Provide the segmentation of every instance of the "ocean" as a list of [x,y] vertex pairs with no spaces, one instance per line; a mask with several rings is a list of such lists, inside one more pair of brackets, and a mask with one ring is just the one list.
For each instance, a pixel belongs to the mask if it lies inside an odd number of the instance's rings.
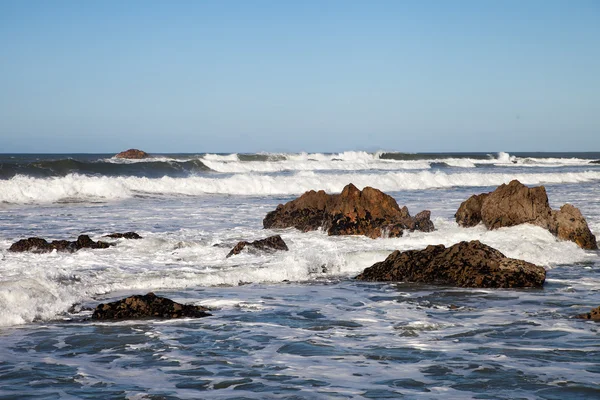
[[[600,233],[600,163],[600,153],[485,153],[417,154],[357,151],[340,153],[254,154],[161,154],[145,160],[118,160],[111,154],[0,154],[0,399],[380,399],[384,398],[461,399],[600,399],[600,324],[572,318],[600,305],[600,254],[557,239],[544,229],[527,224],[488,232],[484,227],[460,228],[452,217],[463,200],[516,179],[529,186],[545,185],[552,208],[569,202],[579,208],[597,237]],[[353,277],[395,250],[421,249],[432,244],[448,245],[475,238],[509,256],[544,266],[548,272],[544,289],[471,289],[404,283],[370,283],[355,281]],[[413,215],[424,209],[431,210],[435,232],[407,232],[403,237],[371,239],[363,236],[328,236],[320,231],[302,233],[294,229],[264,230],[262,221],[267,212],[311,189],[339,193],[349,182],[361,189],[369,185],[390,194]],[[147,292],[211,308],[211,318],[101,322],[89,320],[92,308],[101,303]],[[81,234],[118,243],[109,249],[84,249],[74,253],[12,253],[7,250],[13,242],[29,237],[75,240]],[[246,252],[226,259],[227,252],[240,240],[254,240],[280,233],[290,251],[265,254]],[[108,233],[131,231],[141,234],[142,240],[102,239]]]

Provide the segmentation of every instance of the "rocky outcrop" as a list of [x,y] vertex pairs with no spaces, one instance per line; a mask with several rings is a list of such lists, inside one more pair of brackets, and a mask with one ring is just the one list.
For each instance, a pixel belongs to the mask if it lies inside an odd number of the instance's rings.
[[600,164],[600,160],[593,160],[595,161],[590,161],[591,164]]
[[585,219],[577,208],[569,204],[564,205],[557,211],[550,208],[547,195],[544,186],[529,188],[518,181],[514,180],[507,184],[502,185],[492,192],[472,196],[461,204],[455,215],[456,220],[459,225],[466,227],[474,226],[481,222],[489,229],[494,229],[528,223],[542,227],[548,230],[560,239],[573,241],[585,249],[598,249],[596,238],[591,232]]
[[447,248],[443,245],[431,245],[423,250],[395,251],[384,260],[364,270],[356,279],[367,281],[398,281],[466,287],[491,288],[541,288],[544,282],[546,273],[544,268],[524,261],[505,257],[501,252],[478,241],[461,242]]
[[287,251],[289,250],[286,244],[283,240],[280,235],[275,235],[264,239],[258,240],[251,242],[245,241],[241,241],[230,251],[226,257],[227,258],[240,253],[244,248],[250,248],[255,249],[260,251],[271,252],[280,250],[283,251]]
[[114,156],[115,158],[128,159],[143,159],[149,157],[149,154],[143,151],[136,149],[130,149],[119,153]]
[[117,320],[132,319],[155,318],[165,319],[180,318],[197,318],[210,316],[206,307],[177,303],[167,298],[157,296],[153,293],[149,293],[145,295],[136,295],[117,301],[105,304],[99,304],[93,312],[92,319],[97,320]]
[[130,239],[143,239],[140,235],[135,232],[127,232],[123,233],[114,233],[107,235],[104,236],[107,237],[115,239],[121,238]]
[[62,252],[74,252],[83,248],[98,249],[106,249],[114,244],[100,241],[95,242],[87,235],[80,235],[76,241],[59,240],[48,242],[44,239],[35,237],[20,240],[12,244],[8,251],[17,252],[24,252],[28,251],[40,253],[50,252],[54,250]]
[[264,228],[281,228],[294,227],[304,232],[316,230],[321,228],[330,235],[363,235],[373,238],[385,236],[394,237],[402,236],[404,230],[420,230],[426,232],[433,231],[434,225],[430,218],[430,212],[426,210],[419,213],[414,217],[410,216],[407,207],[400,208],[393,198],[377,189],[366,187],[361,191],[352,184],[348,184],[340,194],[331,195],[321,191],[308,191],[298,198],[285,204],[281,204],[273,211],[268,213],[263,221]]
[[548,229],[556,236],[560,239],[572,241],[582,248],[592,250],[598,249],[597,240],[590,230],[585,219],[579,209],[570,204],[566,204],[561,207],[559,211],[552,211],[552,219],[549,223]]
[[488,195],[488,193],[478,195],[474,195],[461,204],[458,211],[455,215],[456,220],[461,226],[466,227],[470,227],[475,226],[482,221],[481,211],[483,202]]
[[595,321],[600,322],[600,307],[599,307],[592,309],[590,312],[582,314],[576,316],[576,318],[583,319],[591,320]]

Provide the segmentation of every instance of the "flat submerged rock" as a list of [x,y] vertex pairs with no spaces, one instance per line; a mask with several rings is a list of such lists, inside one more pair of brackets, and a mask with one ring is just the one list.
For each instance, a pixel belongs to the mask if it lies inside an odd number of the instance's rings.
[[42,238],[34,237],[17,241],[10,246],[9,251],[14,252],[25,252],[29,251],[33,252],[42,253],[52,252],[54,250],[62,252],[74,252],[83,248],[100,249],[105,249],[115,244],[99,241],[95,242],[87,235],[80,235],[76,241],[58,240],[49,242]]

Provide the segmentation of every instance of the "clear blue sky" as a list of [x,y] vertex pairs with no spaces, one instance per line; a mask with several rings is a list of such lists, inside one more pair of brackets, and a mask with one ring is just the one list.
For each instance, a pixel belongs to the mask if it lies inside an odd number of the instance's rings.
[[0,152],[116,152],[133,146],[152,152],[226,152],[384,150],[418,151],[600,151],[600,1],[442,1],[258,1],[60,1],[0,0]]

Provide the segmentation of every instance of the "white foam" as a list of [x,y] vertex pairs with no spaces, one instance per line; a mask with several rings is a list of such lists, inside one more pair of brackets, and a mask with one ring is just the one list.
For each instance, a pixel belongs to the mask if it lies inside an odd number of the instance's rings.
[[477,173],[473,172],[459,173],[449,173],[438,171],[367,173],[347,173],[321,174],[310,171],[288,175],[238,174],[231,176],[199,176],[183,178],[164,177],[160,178],[130,177],[95,177],[71,174],[64,177],[44,178],[35,178],[18,175],[9,180],[0,180],[0,202],[23,204],[50,203],[61,201],[118,200],[132,197],[136,195],[183,195],[196,196],[208,194],[245,195],[291,195],[300,194],[306,191],[322,189],[330,193],[340,192],[347,183],[353,183],[358,187],[372,186],[384,191],[415,190],[456,187],[496,186],[517,179],[527,185],[550,183],[570,183],[596,181],[600,179],[600,171],[567,172],[555,173]]
[[[250,232],[221,231],[212,239],[199,231],[186,230],[177,235],[150,235],[141,240],[120,242],[118,246],[103,250],[82,250],[73,254],[58,253],[42,254],[20,253],[4,253],[3,273],[0,279],[0,325],[15,325],[30,322],[36,319],[51,319],[64,312],[74,303],[86,301],[97,295],[108,293],[145,293],[149,291],[218,286],[235,286],[247,283],[280,283],[286,281],[307,282],[324,279],[351,278],[376,262],[382,261],[394,250],[422,249],[431,244],[444,244],[448,246],[460,241],[477,239],[499,250],[509,257],[518,258],[551,268],[557,265],[597,259],[597,254],[579,249],[574,243],[559,241],[546,231],[538,227],[527,225],[490,231],[481,226],[470,228],[460,228],[452,221],[436,219],[437,230],[430,233],[419,232],[407,233],[404,237],[374,240],[361,236],[330,237],[321,232],[302,233],[293,229],[280,232],[291,250],[269,254],[244,253],[230,258],[225,258],[230,246],[213,247],[214,240],[234,243],[240,237],[251,239],[266,236],[272,232],[255,229]],[[237,299],[229,300],[207,299],[206,304],[218,307],[237,307],[251,310],[263,308],[261,304]],[[188,245],[181,248],[182,235]]]
[[239,158],[237,154],[233,153],[234,154],[206,154],[202,156],[202,160],[222,161],[230,162],[239,161]]

